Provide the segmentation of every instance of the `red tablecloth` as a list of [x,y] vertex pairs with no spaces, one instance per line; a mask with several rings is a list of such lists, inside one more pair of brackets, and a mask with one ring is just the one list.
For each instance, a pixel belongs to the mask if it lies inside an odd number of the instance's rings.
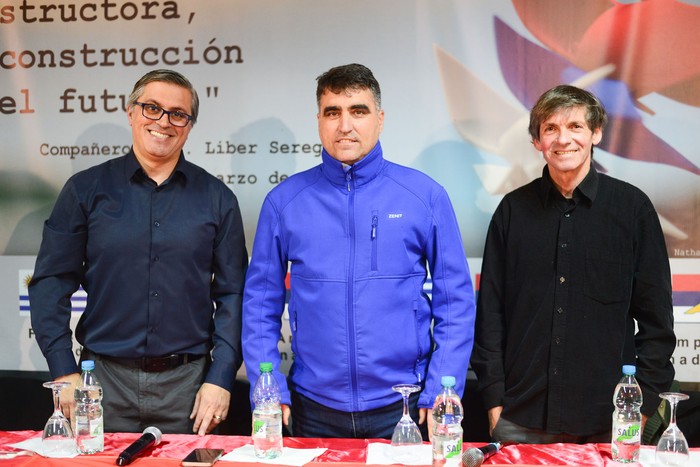
[[[496,455],[485,461],[483,465],[516,465],[587,466],[603,467],[617,465],[611,461],[610,445],[606,444],[575,445],[571,444],[553,444],[551,445],[520,445],[506,446]],[[195,435],[174,435],[164,434],[160,445],[156,446],[148,455],[134,460],[133,467],[163,466],[180,466],[180,460],[195,448],[223,448],[226,454],[235,448],[250,443],[250,437],[210,435],[202,437]],[[26,467],[41,466],[53,466],[57,467],[115,465],[116,458],[123,450],[139,437],[140,433],[108,433],[105,437],[105,451],[99,454],[79,456],[71,459],[49,459],[36,455],[0,460],[0,466]],[[284,438],[284,446],[302,448],[326,447],[327,451],[307,466],[328,467],[328,463],[337,463],[344,467],[366,465],[366,451],[368,443],[380,440],[334,439],[294,438]],[[7,451],[7,445],[40,436],[40,432],[30,431],[19,431],[15,432],[0,432],[0,445],[5,446],[0,450]],[[266,465],[258,463],[251,464],[220,461],[216,465],[238,467],[260,467]],[[478,446],[482,444],[465,443],[465,449],[472,446]]]

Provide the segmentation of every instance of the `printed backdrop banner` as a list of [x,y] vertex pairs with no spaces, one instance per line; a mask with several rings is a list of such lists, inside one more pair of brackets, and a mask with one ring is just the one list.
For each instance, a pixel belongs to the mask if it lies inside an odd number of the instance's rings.
[[[260,206],[267,192],[290,175],[318,164],[321,150],[316,125],[315,78],[332,66],[354,62],[370,66],[381,84],[386,117],[381,141],[388,159],[426,172],[448,189],[458,217],[473,275],[478,275],[488,221],[503,194],[540,175],[543,161],[529,142],[527,130],[528,111],[542,91],[562,82],[589,88],[602,99],[611,117],[595,156],[599,169],[642,188],[651,197],[660,215],[672,264],[675,314],[678,342],[674,360],[679,381],[700,381],[700,156],[697,143],[700,121],[700,0],[605,1],[519,0],[494,2],[489,0],[357,0],[351,3],[331,0],[275,0],[84,1],[0,0],[0,314],[1,369],[43,370],[47,367],[30,330],[26,289],[41,239],[42,227],[65,180],[78,171],[126,153],[132,141],[124,107],[134,82],[148,70],[171,67],[190,78],[201,96],[200,115],[185,147],[185,157],[223,180],[240,199],[248,247],[251,251]],[[288,328],[284,328],[280,348],[291,361]],[[76,320],[86,300],[80,290],[73,299]]]

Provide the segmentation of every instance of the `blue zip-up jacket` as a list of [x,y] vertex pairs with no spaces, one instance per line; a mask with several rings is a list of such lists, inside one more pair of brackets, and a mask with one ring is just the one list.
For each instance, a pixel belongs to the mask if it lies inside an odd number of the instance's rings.
[[[286,293],[285,276],[291,263],[289,312],[294,360],[289,376],[291,388],[321,404],[345,412],[367,411],[394,403],[401,397],[390,388],[397,383],[416,383],[424,385],[418,407],[431,407],[440,389],[440,376],[455,375],[460,396],[463,392],[472,347],[475,312],[473,288],[455,214],[445,189],[421,172],[386,161],[379,142],[370,153],[347,170],[324,150],[321,165],[288,178],[268,194],[262,207],[244,291],[243,348],[247,374],[252,388],[258,378],[260,361],[272,361],[285,405],[291,403],[286,379],[279,371],[280,358],[278,346]],[[432,280],[432,299],[423,291],[429,269]]]

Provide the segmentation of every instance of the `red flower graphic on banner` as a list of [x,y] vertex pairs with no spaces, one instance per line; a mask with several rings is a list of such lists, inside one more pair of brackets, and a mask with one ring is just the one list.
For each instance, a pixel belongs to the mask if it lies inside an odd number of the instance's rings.
[[599,147],[615,158],[598,157],[594,161],[598,168],[633,183],[648,194],[656,206],[669,248],[678,257],[693,253],[700,230],[695,213],[700,190],[698,165],[679,150],[678,145],[653,131],[655,112],[650,106],[659,105],[661,95],[673,101],[673,105],[700,106],[700,7],[671,0],[648,0],[631,4],[622,4],[605,0],[578,2],[567,0],[513,0],[513,4],[524,26],[538,39],[538,43],[520,34],[499,17],[494,17],[495,44],[502,76],[509,89],[523,107],[518,106],[440,47],[434,48],[450,113],[456,129],[465,140],[482,150],[503,158],[508,165],[486,162],[474,164],[474,169],[488,194],[503,194],[539,176],[543,162],[529,142],[527,127],[529,110],[543,92],[558,84],[568,83],[589,89],[602,100],[610,119]]
[[607,0],[589,0],[585,2],[565,0],[513,0],[513,4],[523,23],[533,35],[550,49],[582,70],[588,72],[610,63],[616,67],[609,77],[624,82],[635,99],[654,92],[688,105],[700,106],[700,8],[674,0],[650,0],[629,4],[623,4]]

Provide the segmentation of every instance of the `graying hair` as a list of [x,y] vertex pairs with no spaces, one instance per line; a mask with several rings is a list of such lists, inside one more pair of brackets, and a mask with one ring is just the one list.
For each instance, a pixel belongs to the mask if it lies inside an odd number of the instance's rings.
[[607,115],[603,105],[598,98],[591,93],[587,91],[577,87],[569,85],[559,85],[545,92],[538,100],[532,109],[530,115],[529,132],[533,141],[539,141],[540,137],[539,133],[542,123],[556,113],[563,109],[570,109],[576,107],[584,107],[586,111],[586,122],[590,130],[594,132],[598,129],[603,129],[607,122]]
[[128,104],[129,108],[133,107],[142,95],[147,84],[154,82],[164,82],[176,85],[186,89],[190,91],[192,96],[191,108],[192,126],[196,123],[198,114],[199,102],[198,94],[188,79],[181,74],[175,71],[166,69],[159,69],[147,73],[137,81],[129,97]]

